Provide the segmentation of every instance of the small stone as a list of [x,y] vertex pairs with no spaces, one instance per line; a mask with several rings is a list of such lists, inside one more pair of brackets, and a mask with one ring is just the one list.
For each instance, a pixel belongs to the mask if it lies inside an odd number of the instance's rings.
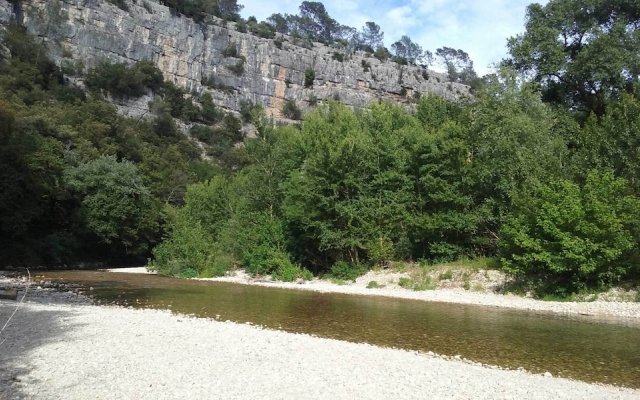
[[543,376],[547,378],[551,378],[554,376],[549,372],[548,371],[544,373]]

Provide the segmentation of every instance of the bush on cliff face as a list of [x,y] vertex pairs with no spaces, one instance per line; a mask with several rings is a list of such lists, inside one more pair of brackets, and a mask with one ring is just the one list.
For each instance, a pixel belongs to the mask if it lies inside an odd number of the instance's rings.
[[131,65],[116,63],[103,62],[88,72],[85,82],[90,89],[99,90],[104,90],[113,96],[119,98],[136,98],[145,94],[148,90],[155,91],[159,90],[163,85],[164,79],[160,70],[150,61],[140,61]]
[[302,111],[300,109],[293,100],[289,100],[285,102],[285,103],[282,110],[283,114],[286,118],[294,120],[298,120],[301,119],[302,115]]
[[213,15],[226,20],[236,20],[239,18],[239,14],[243,6],[238,4],[236,0],[218,0],[214,1],[192,0],[160,0],[160,3],[178,12],[179,13],[192,18],[197,22],[203,22],[207,15]]
[[315,78],[315,70],[311,69],[307,69],[306,71],[305,69],[305,75],[304,86],[305,88],[309,88],[313,87],[313,85]]
[[125,11],[128,11],[129,9],[128,5],[126,2],[126,0],[107,0],[111,3],[115,5],[121,9]]

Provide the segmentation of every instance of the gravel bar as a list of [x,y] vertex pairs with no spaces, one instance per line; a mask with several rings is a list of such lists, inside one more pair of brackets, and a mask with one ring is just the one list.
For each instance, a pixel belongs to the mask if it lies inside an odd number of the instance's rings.
[[[175,315],[165,311],[76,304],[46,304],[25,302],[0,337],[0,398],[15,399],[200,399],[519,399],[639,399],[640,391],[581,382],[518,371],[508,371],[425,354],[263,329],[248,325]],[[15,308],[16,302],[0,300],[0,320],[3,324]]]

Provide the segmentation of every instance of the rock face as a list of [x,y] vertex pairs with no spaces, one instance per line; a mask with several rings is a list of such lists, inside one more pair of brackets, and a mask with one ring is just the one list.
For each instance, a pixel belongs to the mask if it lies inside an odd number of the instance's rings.
[[[115,62],[133,62],[141,60],[153,60],[167,79],[184,88],[189,93],[200,94],[209,90],[217,104],[227,109],[237,111],[241,101],[248,100],[262,104],[269,115],[279,118],[285,101],[292,100],[303,110],[324,99],[338,98],[347,105],[359,107],[379,99],[410,103],[417,94],[433,93],[448,98],[458,98],[468,94],[468,88],[460,84],[448,82],[445,75],[412,66],[402,66],[392,62],[382,62],[363,53],[347,54],[343,62],[333,59],[336,49],[317,43],[310,49],[295,45],[291,37],[282,36],[278,42],[235,30],[235,24],[211,17],[201,24],[175,13],[155,0],[139,0],[129,4],[129,11],[124,11],[105,0],[24,0],[16,7],[6,0],[0,0],[0,23],[6,23],[13,19],[25,25],[30,33],[42,38],[47,42],[53,59],[60,65],[70,64],[80,59],[86,69],[105,59]],[[305,87],[305,73],[308,69],[316,72],[312,87]]]

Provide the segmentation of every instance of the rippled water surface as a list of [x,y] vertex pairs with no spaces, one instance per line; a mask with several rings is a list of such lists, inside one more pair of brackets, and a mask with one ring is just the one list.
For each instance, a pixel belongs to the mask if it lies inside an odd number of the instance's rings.
[[268,288],[235,284],[180,280],[149,275],[99,272],[93,271],[69,272],[40,273],[41,279],[79,284],[101,301],[142,308],[170,309],[174,312],[255,324],[291,332],[305,333],[330,338],[449,355],[458,355],[474,361],[512,368],[522,367],[533,372],[550,372],[554,375],[587,381],[607,383],[640,388],[640,326],[634,323],[600,323],[581,318],[570,318],[538,313],[380,297],[337,294],[324,294],[307,291]]

